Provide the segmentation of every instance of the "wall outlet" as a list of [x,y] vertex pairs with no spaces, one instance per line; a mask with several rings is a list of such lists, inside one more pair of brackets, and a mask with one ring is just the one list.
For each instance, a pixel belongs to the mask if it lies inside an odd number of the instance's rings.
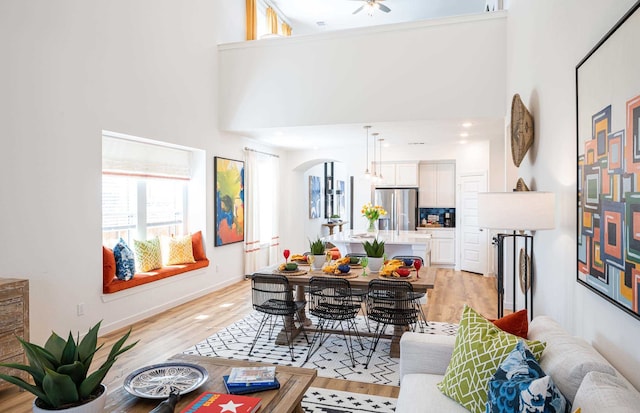
[[83,316],[84,314],[84,303],[80,303],[78,304],[77,305],[77,315],[79,316]]

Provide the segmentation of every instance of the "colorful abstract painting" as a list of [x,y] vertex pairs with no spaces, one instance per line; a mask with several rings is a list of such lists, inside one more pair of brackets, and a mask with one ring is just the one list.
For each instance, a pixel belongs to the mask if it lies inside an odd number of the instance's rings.
[[640,14],[637,3],[614,28],[576,67],[577,101],[578,181],[578,228],[577,281],[639,319],[640,285],[640,78],[637,74],[640,69],[640,56],[634,52],[636,39],[640,38]]
[[218,157],[214,157],[215,184],[215,247],[237,242],[244,241],[244,162]]
[[320,218],[321,214],[321,181],[320,177],[316,176],[309,176],[309,218],[311,219]]

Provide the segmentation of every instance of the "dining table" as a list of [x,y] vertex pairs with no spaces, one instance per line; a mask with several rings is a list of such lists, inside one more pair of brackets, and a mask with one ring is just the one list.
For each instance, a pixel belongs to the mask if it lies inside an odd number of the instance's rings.
[[[423,267],[418,271],[412,270],[409,277],[395,277],[383,276],[376,272],[371,272],[368,268],[359,266],[352,266],[347,275],[338,275],[326,273],[320,269],[314,270],[307,264],[298,263],[298,271],[278,271],[279,264],[264,268],[255,272],[262,274],[278,274],[286,276],[291,287],[294,291],[294,300],[299,301],[305,301],[305,287],[308,287],[311,277],[331,277],[348,279],[354,295],[366,299],[368,285],[371,280],[378,279],[405,281],[411,283],[414,293],[418,295],[426,294],[428,290],[434,288],[437,267]],[[291,317],[287,319],[283,328],[276,338],[276,345],[287,345],[287,335],[295,338],[302,330],[303,326],[306,331],[315,331],[312,321],[302,311],[299,315],[303,325],[296,327]],[[391,343],[389,355],[395,358],[400,357],[400,339],[403,333],[408,330],[410,326],[394,326],[393,334],[381,337],[391,338]],[[358,332],[362,336],[373,336],[372,332]]]

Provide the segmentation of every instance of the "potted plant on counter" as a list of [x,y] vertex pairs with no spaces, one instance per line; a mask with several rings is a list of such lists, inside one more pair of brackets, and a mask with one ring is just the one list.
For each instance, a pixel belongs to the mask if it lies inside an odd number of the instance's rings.
[[28,342],[18,337],[30,364],[4,363],[0,366],[24,371],[29,373],[33,379],[34,385],[16,376],[0,374],[0,378],[34,394],[37,398],[33,401],[33,413],[55,411],[83,413],[103,412],[106,400],[106,386],[101,382],[115,362],[118,356],[132,348],[138,342],[123,346],[131,333],[131,329],[113,345],[105,362],[94,372],[88,374],[91,363],[95,354],[103,345],[97,346],[97,335],[101,322],[91,328],[83,339],[74,339],[72,334],[65,340],[53,332],[43,347]]
[[362,244],[367,255],[368,259],[368,266],[371,272],[375,273],[379,272],[382,267],[384,263],[384,241],[379,241],[375,239],[371,242],[365,240]]
[[315,241],[309,240],[310,250],[310,254],[311,262],[310,260],[311,269],[316,270],[320,270],[326,261],[326,243],[318,237]]

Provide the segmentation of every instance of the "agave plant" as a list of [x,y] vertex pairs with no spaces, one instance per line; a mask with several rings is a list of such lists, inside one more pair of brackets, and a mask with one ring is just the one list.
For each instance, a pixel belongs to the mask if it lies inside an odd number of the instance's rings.
[[91,328],[83,339],[74,339],[70,332],[67,341],[53,332],[43,347],[28,342],[18,337],[30,364],[26,365],[14,363],[2,363],[0,366],[21,370],[29,373],[33,379],[35,385],[28,382],[19,377],[4,374],[0,374],[1,378],[34,394],[45,409],[55,409],[80,405],[92,400],[106,375],[115,362],[118,356],[132,348],[138,342],[122,347],[131,333],[131,329],[113,345],[106,361],[95,371],[88,376],[89,369],[95,354],[102,346],[97,347],[97,336],[101,322]]
[[318,237],[315,241],[309,241],[311,255],[324,255],[326,246],[325,242],[323,241]]
[[368,257],[375,258],[380,258],[384,256],[384,241],[379,241],[375,238],[373,242],[365,241],[363,242],[363,246],[366,253]]

